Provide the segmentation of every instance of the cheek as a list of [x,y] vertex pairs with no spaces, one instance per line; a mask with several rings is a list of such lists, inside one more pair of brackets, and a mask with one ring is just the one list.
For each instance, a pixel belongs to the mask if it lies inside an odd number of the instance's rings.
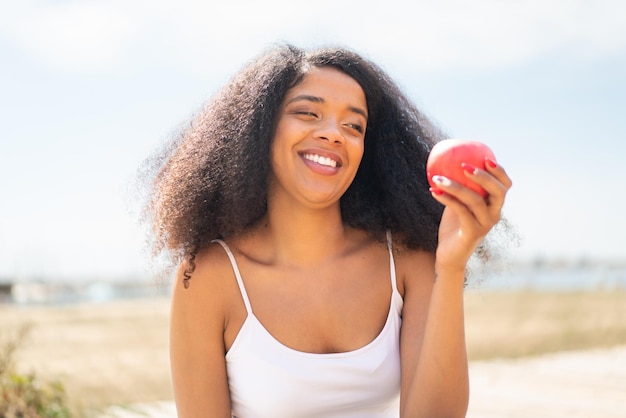
[[281,164],[280,163],[280,157],[281,156],[277,155],[276,149],[277,151],[276,144],[276,137],[271,145],[269,157],[270,155],[270,172],[273,173],[279,172]]
[[353,160],[357,160],[359,162],[361,161],[364,154],[365,146],[364,148],[364,143],[363,139],[357,139],[359,140],[354,140],[353,144],[350,149],[350,151]]
[[292,134],[293,136],[293,127],[287,123],[283,122],[279,122],[276,127],[274,135],[272,141],[270,150],[271,154],[275,155],[289,146],[289,139]]
[[275,173],[279,173],[284,170],[287,163],[288,156],[290,149],[285,138],[281,133],[281,132],[278,128],[270,146],[270,151],[269,155],[270,159],[270,168],[271,172]]

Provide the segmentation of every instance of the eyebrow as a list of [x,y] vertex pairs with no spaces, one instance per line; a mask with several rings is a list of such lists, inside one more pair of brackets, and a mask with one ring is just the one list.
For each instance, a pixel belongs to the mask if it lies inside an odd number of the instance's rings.
[[[322,98],[317,96],[307,95],[299,95],[287,101],[286,104],[290,104],[294,102],[301,101],[308,101],[316,103],[323,103],[326,101]],[[349,106],[348,109],[353,112],[362,115],[365,119],[369,119],[368,118],[367,112],[359,107]]]

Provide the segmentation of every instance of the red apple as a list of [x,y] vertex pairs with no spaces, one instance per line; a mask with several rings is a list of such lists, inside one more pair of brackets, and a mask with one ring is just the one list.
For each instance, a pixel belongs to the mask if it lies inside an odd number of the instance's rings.
[[469,164],[477,168],[485,170],[485,158],[489,158],[495,161],[495,157],[491,149],[486,145],[480,142],[476,141],[457,139],[449,139],[438,142],[432,149],[429,155],[426,167],[429,184],[433,187],[437,187],[432,179],[433,176],[438,175],[444,176],[469,188],[486,197],[488,193],[480,186],[465,176],[462,164]]

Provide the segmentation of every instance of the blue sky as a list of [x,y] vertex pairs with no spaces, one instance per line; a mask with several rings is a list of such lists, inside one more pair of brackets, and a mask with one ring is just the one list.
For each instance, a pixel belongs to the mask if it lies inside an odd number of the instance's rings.
[[331,44],[347,46],[369,57],[386,69],[425,113],[435,120],[451,137],[478,139],[490,145],[515,182],[504,212],[519,231],[522,245],[510,251],[514,258],[626,259],[626,172],[623,161],[626,156],[626,3],[620,0],[434,1],[346,1],[325,0],[304,4],[282,1],[233,1],[217,6],[191,1],[56,1],[18,1],[0,6],[0,277],[118,278],[147,272],[144,237],[133,216],[134,198],[128,192],[141,162],[248,60],[274,42],[289,42],[306,48]]

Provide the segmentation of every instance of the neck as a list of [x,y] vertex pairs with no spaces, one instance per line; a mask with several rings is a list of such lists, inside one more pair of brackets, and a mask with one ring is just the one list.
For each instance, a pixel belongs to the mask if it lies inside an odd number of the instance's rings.
[[335,256],[345,250],[348,231],[342,221],[339,203],[328,208],[320,209],[297,209],[281,210],[268,206],[268,214],[266,220],[266,230],[268,239],[274,251],[273,257],[277,263],[294,266],[308,266],[317,264]]

